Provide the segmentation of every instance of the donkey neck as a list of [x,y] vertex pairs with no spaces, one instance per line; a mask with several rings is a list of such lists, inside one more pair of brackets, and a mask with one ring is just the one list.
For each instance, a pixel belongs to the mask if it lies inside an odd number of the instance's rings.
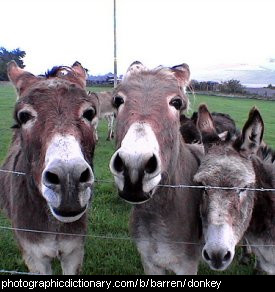
[[197,170],[199,166],[201,159],[203,155],[202,148],[190,144],[186,144],[181,140],[179,144],[179,149],[175,167],[172,171],[172,175],[165,176],[162,183],[167,184],[171,184],[175,185],[182,184],[193,184],[193,177]]
[[[252,217],[248,231],[256,235],[268,233],[268,236],[272,235],[272,239],[275,240],[275,230],[274,226],[275,220],[275,192],[263,192],[259,191],[255,193],[255,199]],[[256,188],[262,188],[267,189],[275,187],[274,183],[275,165],[271,163],[266,163],[258,159],[254,159],[253,164],[256,176]]]

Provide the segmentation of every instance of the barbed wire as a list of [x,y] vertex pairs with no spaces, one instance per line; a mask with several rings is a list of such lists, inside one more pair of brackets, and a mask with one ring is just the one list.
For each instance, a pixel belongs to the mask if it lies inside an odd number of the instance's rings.
[[[19,228],[3,226],[0,226],[0,229],[4,230],[25,232],[38,233],[39,233],[51,235],[59,235],[66,236],[81,237],[98,239],[117,240],[130,241],[134,243],[135,239],[129,236],[124,236],[102,235],[85,234],[73,233],[69,233],[50,231],[39,230],[24,228]],[[183,244],[188,245],[200,245],[200,246],[204,244],[203,242],[199,242],[179,241],[160,241],[163,243]],[[275,244],[246,244],[240,243],[235,246],[244,247],[275,247]],[[148,242],[152,240],[144,239],[138,239],[139,242]]]
[[[24,232],[41,233],[46,234],[68,236],[81,237],[98,239],[105,240],[118,240],[129,241],[134,242],[134,239],[128,236],[99,235],[87,234],[82,234],[70,233],[47,231],[43,230],[39,230],[24,228],[19,228],[3,226],[0,226],[0,229],[5,230]],[[210,186],[185,185],[184,184],[176,185],[165,185],[161,184],[157,187],[174,188],[184,188],[207,189],[211,189],[234,190],[238,190],[259,191],[263,192],[264,191],[268,191],[275,192],[275,189],[253,188],[228,187]],[[4,274],[19,275],[40,275],[35,273],[25,272],[10,270],[1,269],[0,273]],[[243,244],[241,243],[236,246],[243,247],[275,247],[275,244]],[[203,245],[203,242],[174,241],[168,241],[164,243],[191,245]],[[17,175],[28,175],[24,172],[2,169],[0,169],[0,172],[11,173]],[[100,179],[96,179],[95,182],[98,183],[115,183],[111,180]],[[138,241],[144,241],[148,242],[150,240],[144,239],[138,239]]]
[[18,175],[26,175],[26,173],[22,172],[14,171],[10,170],[0,169],[0,172],[6,173],[10,173]]
[[[134,239],[128,236],[99,235],[87,234],[82,234],[70,233],[47,231],[43,230],[39,230],[24,228],[19,228],[3,226],[0,226],[0,229],[13,231],[39,233],[55,235],[69,236],[91,238],[97,239],[114,240],[134,241]],[[167,185],[161,184],[157,187],[172,188],[184,188],[203,189],[207,190],[208,189],[236,190],[241,190],[256,191],[265,192],[263,191],[275,192],[275,189],[253,188],[230,187],[210,186],[188,185],[183,184],[175,185]],[[0,273],[12,274],[23,275],[38,275],[38,274],[26,272],[16,271],[1,269]],[[241,243],[236,246],[243,247],[275,247],[275,244],[241,244]],[[164,243],[194,245],[203,245],[203,242],[198,242],[176,241],[168,241]],[[0,169],[0,172],[8,173],[12,173],[18,176],[21,175],[27,175],[27,173],[19,171],[8,170],[4,169]],[[114,180],[96,179],[95,182],[98,183],[114,183]],[[144,239],[137,239],[140,241],[144,241],[148,242],[150,240]]]
[[42,274],[27,272],[23,272],[19,271],[9,270],[0,269],[0,273],[8,274],[17,275],[40,275]]
[[[207,190],[210,189],[230,190],[243,191],[250,191],[269,192],[275,192],[275,188],[259,188],[239,187],[234,187],[220,186],[200,185],[188,185],[184,184],[174,185],[164,184],[160,184],[156,187],[173,188],[182,188],[201,189]],[[16,175],[28,175],[24,172],[16,171],[1,169],[0,168],[0,172],[8,173],[12,173]],[[113,184],[114,182],[113,180],[97,179],[95,179],[95,183],[109,183]]]

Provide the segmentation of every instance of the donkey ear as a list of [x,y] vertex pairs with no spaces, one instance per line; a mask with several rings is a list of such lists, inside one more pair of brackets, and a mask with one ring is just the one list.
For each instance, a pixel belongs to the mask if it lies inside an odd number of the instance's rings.
[[240,146],[239,144],[238,150],[243,154],[247,156],[249,156],[256,153],[258,150],[261,144],[263,138],[264,128],[264,123],[260,114],[260,113],[256,107],[254,107],[250,110],[248,118],[242,130],[241,141]]
[[199,106],[198,112],[197,123],[197,127],[200,132],[202,136],[202,140],[204,145],[206,145],[214,143],[220,141],[220,139],[216,131],[214,124],[213,119],[206,105],[204,104],[203,104]]
[[87,77],[87,73],[86,71],[78,61],[76,61],[72,66],[72,70],[73,70],[77,78],[79,79],[80,83],[83,87],[84,89],[86,86],[86,82],[88,75]]
[[181,86],[185,87],[189,84],[190,80],[190,70],[188,65],[184,63],[183,64],[177,65],[170,68],[179,82],[180,82]]
[[15,61],[12,61],[7,64],[7,70],[8,76],[10,80],[15,87],[17,91],[19,96],[28,88],[33,84],[39,80],[39,78],[28,72],[20,68]]

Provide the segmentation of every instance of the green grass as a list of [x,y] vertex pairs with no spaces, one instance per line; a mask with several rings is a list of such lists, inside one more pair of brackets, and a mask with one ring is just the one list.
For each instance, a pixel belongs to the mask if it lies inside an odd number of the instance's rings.
[[191,107],[191,111],[197,109],[199,104],[206,103],[210,111],[224,112],[230,114],[235,121],[238,127],[241,129],[247,119],[249,111],[254,105],[259,109],[264,121],[265,127],[264,139],[266,143],[275,148],[275,137],[274,133],[275,129],[275,117],[274,113],[275,107],[275,101],[269,101],[250,99],[241,99],[221,97],[213,96],[197,95],[194,97],[190,94]]
[[[142,274],[143,270],[138,253],[132,241],[124,238],[129,237],[128,230],[128,222],[130,210],[130,205],[118,198],[115,187],[113,183],[96,183],[95,195],[90,212],[88,232],[89,236],[86,241],[85,256],[84,264],[82,274]],[[259,108],[264,119],[266,127],[265,136],[266,142],[275,147],[275,135],[271,134],[275,131],[275,119],[273,114],[275,110],[275,102],[262,101],[256,100],[242,100],[231,98],[227,98],[197,95],[195,99],[191,96],[191,106],[194,111],[199,103],[207,103],[210,111],[219,111],[229,113],[236,121],[238,126],[242,126],[246,119],[250,108],[255,105]],[[11,86],[0,86],[0,164],[5,159],[10,142],[11,136],[12,114],[15,101],[15,92]],[[22,259],[15,240],[11,231],[0,229],[0,269],[10,270],[27,271]],[[97,145],[94,160],[96,178],[103,180],[113,180],[108,167],[109,161],[114,151],[114,142],[110,142],[106,141],[107,133],[107,123],[101,122],[99,126],[99,141]],[[238,263],[238,255],[228,271],[219,274],[253,274],[253,258],[249,266],[243,266]],[[199,274],[217,274],[217,272],[212,271],[202,263],[199,269]],[[0,218],[0,226],[10,226],[10,222],[1,215]],[[60,273],[61,271],[58,261],[54,261],[54,273]],[[88,89],[96,91],[104,90],[105,88],[96,87]],[[111,239],[111,237],[118,237],[122,239]]]

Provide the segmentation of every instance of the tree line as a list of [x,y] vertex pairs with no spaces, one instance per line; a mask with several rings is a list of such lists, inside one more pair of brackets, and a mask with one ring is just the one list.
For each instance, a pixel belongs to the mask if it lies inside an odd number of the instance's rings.
[[241,84],[239,80],[232,79],[227,81],[226,81],[219,83],[220,82],[208,81],[202,81],[200,82],[196,80],[191,80],[190,89],[194,91],[217,91],[227,93],[242,93],[244,92],[244,88],[242,84]]

